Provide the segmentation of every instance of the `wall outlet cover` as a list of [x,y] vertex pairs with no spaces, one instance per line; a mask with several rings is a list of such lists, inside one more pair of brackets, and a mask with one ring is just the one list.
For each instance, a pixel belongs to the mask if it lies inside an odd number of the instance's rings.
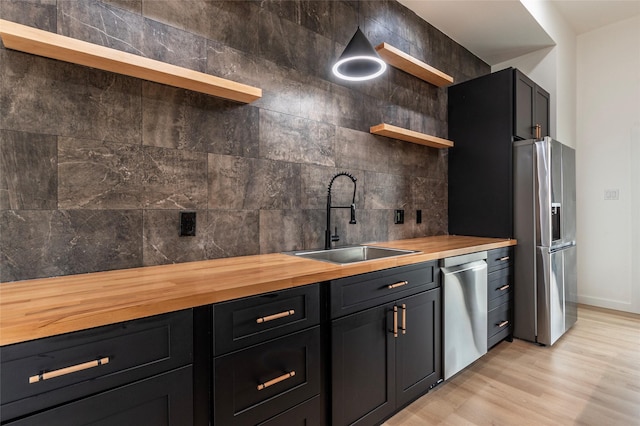
[[196,212],[180,212],[180,236],[196,236]]
[[400,209],[396,209],[394,213],[394,224],[403,224],[404,222],[404,210]]

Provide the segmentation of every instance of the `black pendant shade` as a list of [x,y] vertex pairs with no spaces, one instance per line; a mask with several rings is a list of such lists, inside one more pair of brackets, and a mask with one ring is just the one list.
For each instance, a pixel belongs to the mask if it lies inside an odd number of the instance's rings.
[[346,80],[355,81],[362,81],[372,79],[377,77],[384,73],[386,69],[386,64],[380,57],[366,37],[358,27],[353,37],[344,50],[339,59],[333,67],[332,71],[338,77]]

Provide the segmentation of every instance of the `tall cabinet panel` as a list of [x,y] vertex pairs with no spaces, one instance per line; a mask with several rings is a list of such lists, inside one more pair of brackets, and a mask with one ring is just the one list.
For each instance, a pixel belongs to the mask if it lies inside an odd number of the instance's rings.
[[512,144],[514,140],[535,138],[537,133],[541,137],[549,135],[549,94],[516,69],[510,68],[449,87],[448,92],[448,110],[449,136],[456,144],[449,154],[449,234],[513,238],[513,227]]

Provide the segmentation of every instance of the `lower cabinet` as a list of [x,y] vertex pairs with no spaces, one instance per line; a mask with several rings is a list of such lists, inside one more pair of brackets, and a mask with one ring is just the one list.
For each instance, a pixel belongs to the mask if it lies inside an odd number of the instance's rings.
[[70,403],[5,424],[13,426],[108,426],[173,425],[177,426],[193,424],[192,383],[192,366],[188,366],[127,385]]
[[322,364],[320,313],[320,285],[313,284],[295,288],[234,300],[213,305],[212,327],[214,331],[212,356],[212,424],[240,426],[268,425],[272,426],[289,425],[320,425],[324,423],[321,406]]
[[[216,358],[214,364],[214,424],[219,425],[256,425],[284,412],[297,405],[320,394],[320,365],[321,359],[319,325],[308,330],[282,337],[236,352]],[[298,411],[289,413],[289,417],[304,416],[308,413]]]
[[487,346],[489,349],[504,339],[511,339],[513,326],[513,317],[512,298],[514,285],[513,264],[514,260],[512,246],[488,251],[488,307],[488,316],[487,333],[488,337]]
[[331,379],[332,425],[371,425],[378,424],[403,406],[426,392],[442,379],[441,360],[441,335],[440,288],[427,291],[331,321]]
[[0,347],[0,416],[3,425],[61,425],[68,426],[101,425],[170,425],[179,426],[193,424],[193,310],[176,312]]

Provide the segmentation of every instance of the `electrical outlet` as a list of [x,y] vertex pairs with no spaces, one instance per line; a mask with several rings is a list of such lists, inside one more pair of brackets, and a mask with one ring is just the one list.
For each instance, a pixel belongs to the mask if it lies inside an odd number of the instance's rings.
[[422,223],[422,211],[423,210],[419,209],[417,210],[416,211],[416,223],[418,224]]
[[196,212],[180,212],[180,236],[196,236]]
[[619,200],[619,189],[606,189],[604,192],[604,200]]
[[400,209],[394,211],[394,224],[403,224],[404,222],[404,210]]

